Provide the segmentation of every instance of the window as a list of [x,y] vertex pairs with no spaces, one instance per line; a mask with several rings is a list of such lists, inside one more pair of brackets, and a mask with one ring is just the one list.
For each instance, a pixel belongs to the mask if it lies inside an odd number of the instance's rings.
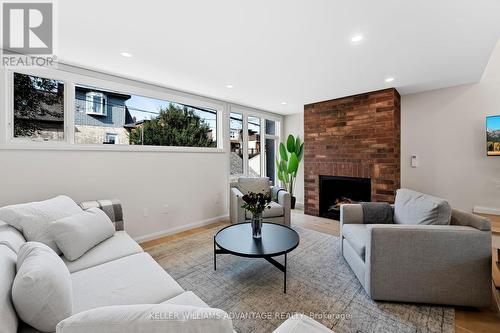
[[261,129],[260,118],[249,116],[248,119],[248,162],[249,170],[248,174],[252,177],[261,177]]
[[233,182],[243,175],[250,177],[256,177],[267,176],[274,184],[277,178],[276,175],[275,160],[280,139],[279,134],[280,122],[276,120],[267,118],[268,114],[261,113],[245,108],[234,107],[232,110],[240,112],[231,112],[229,122],[230,158],[230,181]]
[[235,181],[239,175],[244,174],[243,151],[243,115],[236,113],[230,113],[230,169],[231,181]]
[[106,98],[104,94],[100,92],[87,92],[86,95],[86,112],[87,114],[96,115],[106,116],[107,111],[106,104]]
[[13,112],[13,137],[28,139],[36,141],[59,141],[64,140],[64,85],[61,81],[34,76],[17,73],[14,73],[14,89]]
[[118,135],[119,134],[111,133],[106,133],[105,143],[108,144],[116,144],[117,139]]
[[276,135],[276,122],[271,120],[266,119],[265,121],[266,127],[266,134],[271,135]]
[[[196,107],[168,101],[81,85],[76,85],[75,90],[75,143],[82,144],[109,144],[155,146],[210,147],[217,147],[217,110]],[[112,133],[114,138],[109,138]]]

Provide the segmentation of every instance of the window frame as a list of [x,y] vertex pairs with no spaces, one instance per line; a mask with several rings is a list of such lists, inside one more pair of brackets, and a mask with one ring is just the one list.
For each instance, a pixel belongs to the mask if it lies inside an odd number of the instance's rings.
[[[274,138],[277,147],[281,141],[281,133],[283,133],[283,117],[277,114],[275,114],[248,107],[237,105],[231,105],[228,114],[233,113],[237,113],[243,115],[243,172],[242,177],[248,177],[249,173],[248,156],[248,117],[255,117],[260,119],[261,139],[261,152],[260,165],[261,177],[265,177],[267,170],[265,157],[266,155],[265,138]],[[275,121],[275,135],[271,135],[265,134],[265,119]],[[232,176],[230,171],[231,163],[228,157],[228,180],[230,181]],[[229,121],[230,123],[229,116],[226,122],[228,127],[227,130],[228,134],[227,138],[227,142],[229,145]],[[277,170],[275,170],[275,178],[277,181]]]
[[[0,135],[0,149],[13,150],[63,150],[76,151],[80,150],[89,151],[145,151],[149,152],[224,153],[228,151],[228,147],[225,141],[226,124],[227,103],[217,100],[170,89],[158,85],[75,67],[62,64],[57,68],[26,68],[4,69],[0,70],[4,80],[5,86],[0,93],[5,95],[5,116],[0,123],[1,127],[7,129],[4,136]],[[152,146],[142,145],[136,145],[78,144],[74,142],[75,126],[75,89],[76,85],[92,86],[106,91],[136,95],[163,100],[176,103],[215,110],[217,114],[216,137],[217,147]],[[64,140],[56,141],[37,141],[27,138],[15,138],[13,134],[14,128],[13,124],[14,118],[13,102],[14,98],[14,73],[41,77],[61,81],[64,85]]]
[[[104,93],[98,92],[87,92],[86,95],[86,102],[85,113],[88,115],[101,116],[106,117],[107,115],[107,97]],[[94,97],[99,96],[101,100],[100,104],[102,112],[94,112],[88,110],[91,109],[94,104]],[[92,98],[90,101],[89,98],[90,95]]]

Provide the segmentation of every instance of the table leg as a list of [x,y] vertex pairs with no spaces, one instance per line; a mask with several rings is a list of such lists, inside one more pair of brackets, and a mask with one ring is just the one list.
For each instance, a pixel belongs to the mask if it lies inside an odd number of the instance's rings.
[[216,248],[215,237],[214,240],[214,270],[216,270]]
[[287,274],[287,255],[285,252],[284,265],[284,292],[286,295],[286,290]]

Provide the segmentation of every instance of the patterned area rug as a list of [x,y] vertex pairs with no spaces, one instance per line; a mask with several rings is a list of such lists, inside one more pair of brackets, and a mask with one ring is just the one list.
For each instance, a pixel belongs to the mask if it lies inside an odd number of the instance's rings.
[[204,232],[156,246],[147,250],[160,264],[184,289],[193,291],[210,306],[222,309],[231,314],[236,331],[243,333],[250,332],[271,332],[285,320],[286,316],[298,312],[309,315],[337,333],[446,332],[454,332],[454,308],[448,307],[382,302],[374,302],[369,298],[340,253],[340,241],[337,237],[295,226],[300,236],[300,245],[288,255],[288,273],[287,294],[283,294],[283,275],[279,270],[263,259],[248,259],[225,254],[217,256],[217,272],[213,267],[213,235],[222,227],[217,227]]

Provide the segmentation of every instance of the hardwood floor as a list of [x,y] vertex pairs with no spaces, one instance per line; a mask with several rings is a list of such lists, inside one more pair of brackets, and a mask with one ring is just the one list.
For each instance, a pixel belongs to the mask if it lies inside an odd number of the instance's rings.
[[[493,300],[491,307],[478,309],[468,308],[456,308],[455,315],[455,333],[500,333],[500,314]],[[292,213],[292,223],[313,230],[337,236],[340,234],[340,225],[338,221],[313,216],[305,215],[301,210],[294,210]],[[196,228],[173,235],[167,236],[154,240],[142,243],[141,246],[146,249],[159,244],[192,235],[206,230],[213,227],[213,224],[207,226]],[[493,259],[493,264],[496,265],[497,257],[496,259],[497,252],[494,250]],[[221,228],[229,223],[227,222],[220,222],[214,225],[220,225]]]

